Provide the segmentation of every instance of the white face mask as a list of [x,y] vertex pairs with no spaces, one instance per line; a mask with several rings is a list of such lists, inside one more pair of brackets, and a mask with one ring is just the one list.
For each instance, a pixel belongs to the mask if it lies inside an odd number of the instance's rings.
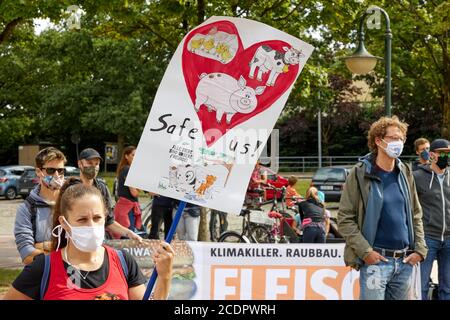
[[382,141],[386,143],[388,147],[384,148],[380,145],[380,147],[384,149],[387,154],[390,158],[398,158],[401,154],[403,150],[404,145],[403,141],[399,140],[400,141],[387,142],[382,139]]
[[[66,238],[69,238],[77,249],[84,252],[93,252],[97,250],[103,243],[105,234],[105,230],[103,225],[96,226],[90,227],[86,226],[80,227],[75,227],[71,226],[63,216],[65,223],[69,226],[71,230],[71,235],[66,230]],[[63,226],[59,225],[52,230],[52,235],[58,238],[58,246],[56,250],[58,250],[60,241],[60,237],[62,232],[62,227]],[[55,229],[58,229],[57,234],[54,233]]]

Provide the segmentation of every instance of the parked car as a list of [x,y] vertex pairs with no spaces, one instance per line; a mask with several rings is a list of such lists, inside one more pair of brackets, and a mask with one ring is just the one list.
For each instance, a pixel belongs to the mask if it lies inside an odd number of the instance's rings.
[[31,167],[33,168],[27,169],[26,169],[20,178],[18,184],[18,192],[21,197],[22,195],[22,198],[26,198],[34,187],[39,183],[39,179],[36,174],[35,168]]
[[19,189],[18,184],[20,178],[26,169],[34,169],[30,166],[12,165],[14,166],[4,166],[0,167],[0,196],[4,196],[8,199],[11,200],[15,199],[18,194]]
[[[271,170],[271,169],[267,167],[261,166],[261,170],[265,171],[267,175],[267,183],[272,185],[277,188],[280,188],[284,186],[287,187],[289,184],[287,179]],[[266,200],[270,200],[274,198],[275,192],[274,190],[268,189],[266,191]],[[281,198],[281,192],[277,192],[277,198]]]
[[[39,183],[39,179],[36,174],[34,166],[26,169],[20,178],[18,184],[18,194],[25,198],[26,198],[34,187]],[[76,167],[72,166],[65,166],[65,178],[74,176],[75,177],[79,177],[80,173],[80,169]],[[106,183],[104,179],[100,177],[97,178],[105,183]]]
[[69,177],[73,176],[78,177],[80,176],[80,169],[76,167],[72,166],[66,166],[65,169],[65,177]]
[[311,186],[313,186],[324,193],[326,202],[339,202],[343,188],[351,167],[345,166],[334,166],[330,167],[324,167],[317,170],[312,179]]

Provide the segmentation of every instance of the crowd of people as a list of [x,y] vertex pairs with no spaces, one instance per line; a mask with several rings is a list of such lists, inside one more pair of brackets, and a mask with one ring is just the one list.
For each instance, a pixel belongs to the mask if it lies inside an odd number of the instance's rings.
[[[83,150],[79,155],[78,165],[81,177],[64,180],[64,165],[67,160],[61,151],[53,147],[49,147],[40,151],[35,158],[36,172],[40,182],[26,200],[18,207],[14,230],[17,247],[25,267],[3,299],[38,300],[84,300],[95,299],[100,300],[143,299],[146,280],[133,257],[126,250],[116,250],[104,244],[105,233],[109,232],[117,238],[128,238],[141,242],[142,238],[133,231],[139,228],[140,213],[138,203],[138,190],[124,186],[124,182],[134,155],[134,147],[126,148],[118,169],[119,183],[119,200],[114,208],[108,188],[102,181],[97,179],[100,163],[103,159],[97,151],[91,148]],[[167,299],[169,291],[174,252],[169,244],[162,242],[152,257],[159,276],[151,299]]]
[[[431,142],[424,138],[417,139],[414,144],[418,160],[410,165],[399,160],[406,138],[408,125],[394,117],[383,117],[371,125],[368,135],[370,153],[360,159],[350,172],[343,189],[337,218],[339,232],[345,240],[344,263],[360,271],[360,299],[408,299],[413,269],[420,264],[422,298],[427,299],[432,265],[437,259],[439,278],[439,299],[450,301],[450,142],[444,139],[436,139]],[[65,154],[53,147],[44,148],[35,156],[35,165],[39,183],[17,210],[14,232],[17,248],[25,266],[4,299],[100,299],[106,296],[112,299],[142,299],[145,289],[145,279],[136,262],[126,251],[116,250],[103,244],[106,233],[117,239],[131,239],[141,242],[142,238],[138,233],[143,230],[139,200],[139,190],[124,185],[136,150],[135,146],[125,148],[117,169],[118,199],[114,206],[108,188],[98,177],[102,157],[95,149],[87,148],[79,154],[78,165],[81,177],[64,179]],[[330,229],[330,211],[326,209],[324,194],[315,187],[308,188],[304,197],[295,190],[297,178],[291,176],[288,181],[285,200],[287,207],[296,209],[292,227],[305,243],[325,243]],[[152,193],[153,197],[151,223],[147,238],[160,239],[159,232],[163,223],[165,237],[172,223],[173,215],[180,201]],[[162,241],[153,257],[159,276],[152,299],[167,299],[174,252],[169,244]],[[177,236],[180,240],[197,241],[202,207],[187,203],[177,228]],[[258,161],[251,176],[247,192],[250,197],[264,198],[264,190],[267,185],[267,176]],[[227,213],[212,209],[210,220],[211,240],[217,238],[215,228],[218,219],[220,234],[227,230]],[[373,281],[375,267],[379,281]],[[75,286],[67,286],[68,281]]]

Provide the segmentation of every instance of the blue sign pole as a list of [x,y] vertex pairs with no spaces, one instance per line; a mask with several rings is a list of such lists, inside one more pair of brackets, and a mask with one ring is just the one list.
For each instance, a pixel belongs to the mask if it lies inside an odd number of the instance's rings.
[[[180,201],[179,205],[172,224],[165,240],[165,242],[170,243],[171,242],[182,214],[186,205],[186,202],[182,201]],[[144,295],[143,300],[148,300],[152,291],[158,275],[156,269],[156,267],[154,267],[153,272],[149,281]]]

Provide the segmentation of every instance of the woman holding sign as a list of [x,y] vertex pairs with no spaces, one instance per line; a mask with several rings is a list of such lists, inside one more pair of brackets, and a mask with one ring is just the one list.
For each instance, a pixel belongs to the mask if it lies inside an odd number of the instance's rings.
[[[104,224],[106,213],[104,202],[100,191],[94,187],[84,185],[77,178],[71,178],[63,186],[55,208],[53,219],[53,231],[52,252],[48,256],[38,255],[31,264],[27,265],[15,281],[4,299],[13,300],[103,300],[142,299],[145,291],[145,279],[136,262],[126,251],[116,250],[103,244],[104,236]],[[169,292],[174,252],[170,245],[163,242],[152,257],[159,276],[153,296],[154,299],[166,299]]]

